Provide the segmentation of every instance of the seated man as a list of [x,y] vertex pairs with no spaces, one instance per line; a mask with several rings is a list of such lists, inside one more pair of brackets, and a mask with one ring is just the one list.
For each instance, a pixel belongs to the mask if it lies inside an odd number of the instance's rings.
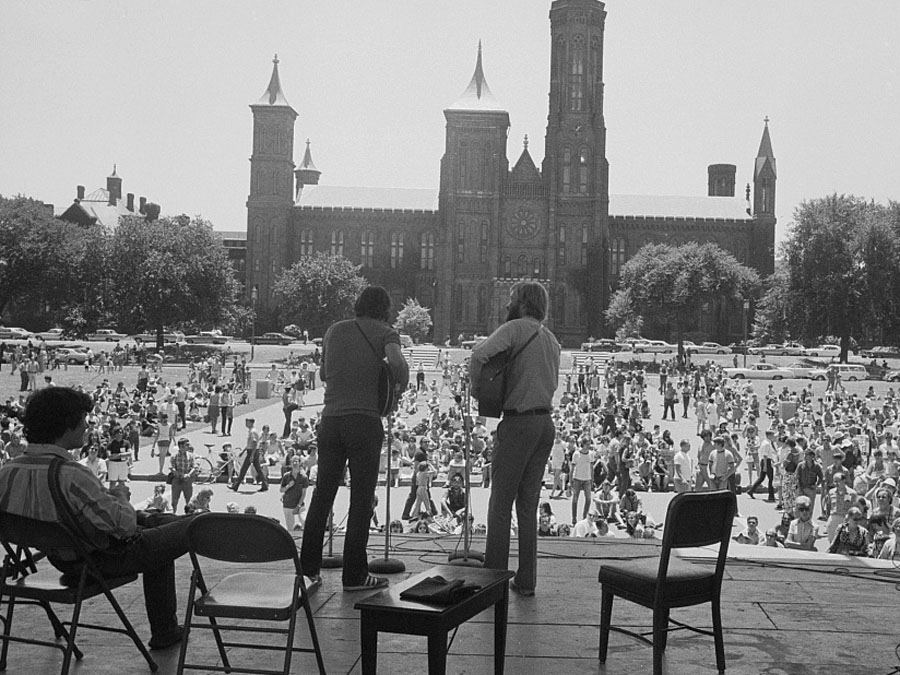
[[571,536],[582,538],[593,538],[607,535],[609,531],[608,525],[605,518],[600,513],[589,513],[585,518],[579,521],[572,527]]
[[[39,389],[29,397],[22,419],[29,444],[24,454],[0,468],[0,490],[3,511],[42,521],[66,522],[50,492],[48,478],[50,461],[59,458],[59,480],[64,509],[73,515],[71,519],[101,572],[113,576],[141,573],[143,578],[144,599],[151,630],[150,649],[163,649],[179,643],[183,632],[176,619],[176,598],[174,560],[187,553],[186,531],[191,519],[162,515],[151,516],[161,525],[143,528],[136,512],[127,499],[127,487],[116,488],[116,495],[107,491],[91,471],[73,460],[70,451],[81,447],[86,427],[86,415],[92,410],[92,399],[85,393],[63,387]],[[48,559],[59,570],[68,574],[80,574],[80,567],[75,558],[63,551],[48,553]]]
[[791,522],[787,536],[784,542],[785,548],[814,551],[816,539],[820,537],[818,533],[818,528],[812,519],[812,503],[810,498],[806,496],[800,496],[796,499],[795,507],[798,517]]
[[463,489],[463,477],[459,474],[454,474],[449,482],[449,487],[445,492],[441,504],[441,509],[442,515],[452,517],[460,521],[463,518],[466,504],[466,495]]
[[758,517],[751,515],[746,518],[747,527],[734,537],[733,538],[735,542],[743,544],[758,545],[760,541],[760,532],[758,528]]
[[592,498],[595,510],[604,517],[605,521],[619,521],[618,505],[619,501],[612,490],[612,485],[609,480],[604,480],[600,485],[599,490],[594,493]]

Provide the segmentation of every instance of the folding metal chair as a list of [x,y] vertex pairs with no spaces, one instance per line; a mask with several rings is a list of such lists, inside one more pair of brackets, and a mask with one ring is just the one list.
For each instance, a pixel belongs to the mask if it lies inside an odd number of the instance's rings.
[[[725,659],[720,607],[721,587],[733,519],[737,510],[735,493],[724,490],[715,492],[683,493],[675,496],[669,504],[659,559],[649,558],[601,565],[598,581],[602,584],[599,648],[599,661],[605,664],[610,630],[627,634],[653,646],[653,675],[661,675],[663,654],[669,630],[687,629],[714,637],[717,668],[720,673],[725,673]],[[613,601],[615,595],[653,610],[653,631],[639,634],[610,625]],[[706,603],[711,603],[713,631],[704,630],[670,619],[670,609]],[[718,543],[719,549],[715,567],[691,563],[671,554],[673,549],[708,546]],[[652,634],[652,641],[646,638]]]
[[[86,628],[129,635],[154,673],[158,670],[157,666],[111,591],[137,580],[137,574],[106,578],[98,569],[80,540],[61,524],[40,521],[7,513],[0,513],[0,540],[6,552],[0,577],[0,602],[7,601],[6,615],[2,618],[3,632],[0,636],[0,670],[6,670],[9,642],[18,642],[58,648],[64,653],[61,675],[67,675],[73,654],[79,661],[84,655],[75,643],[77,628]],[[11,635],[14,612],[16,605],[37,604],[46,611],[57,640],[64,639],[66,644]],[[105,595],[121,621],[124,628],[83,623],[79,621],[83,602],[101,594]],[[32,548],[39,551],[70,550],[76,554],[81,571],[74,575],[66,575],[47,564],[37,565],[38,557],[32,553]],[[74,605],[71,621],[60,621],[50,604],[54,603]]]
[[[225,672],[289,674],[293,652],[314,653],[320,674],[324,675],[325,669],[296,545],[292,537],[277,521],[261,516],[245,514],[207,513],[195,517],[187,531],[190,558],[193,566],[177,674],[181,675],[185,669]],[[293,561],[293,571],[282,573],[267,571],[257,572],[241,571],[230,574],[208,586],[201,569],[201,558],[239,564],[242,570],[249,565],[288,560]],[[268,670],[257,668],[243,668],[232,665],[225,647],[285,651],[283,670]],[[194,628],[212,629],[222,665],[185,664],[190,632]],[[286,646],[223,641],[222,631],[282,634],[286,639]],[[306,615],[312,647],[294,647],[297,612],[301,605]],[[218,619],[288,622],[287,628],[274,628],[236,624],[218,624]],[[209,618],[209,624],[192,622],[194,615]]]

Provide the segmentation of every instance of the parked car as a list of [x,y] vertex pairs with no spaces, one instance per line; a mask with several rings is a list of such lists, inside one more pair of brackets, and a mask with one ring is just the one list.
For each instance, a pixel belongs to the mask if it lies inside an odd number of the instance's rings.
[[57,347],[53,352],[53,357],[61,363],[72,365],[82,365],[88,360],[87,348],[79,347]]
[[128,337],[126,335],[115,331],[111,329],[99,329],[96,331],[86,335],[86,341],[104,341],[117,342]]
[[795,362],[783,367],[786,369],[792,371],[794,378],[801,379],[812,379],[812,371],[820,369],[819,367],[805,363],[799,362]]
[[586,342],[581,344],[581,350],[585,352],[619,352],[622,348],[620,344],[611,339],[601,338]]
[[0,340],[9,340],[13,339],[18,340],[27,340],[33,338],[34,334],[20,327],[0,327]]
[[728,347],[715,342],[704,342],[694,348],[697,354],[716,354],[723,355],[732,353],[732,349]]
[[677,351],[677,346],[661,340],[650,340],[642,342],[636,342],[634,345],[634,353],[661,353],[665,354],[674,353]]
[[882,380],[893,382],[900,382],[900,370],[894,369],[889,369],[883,372]]
[[772,364],[764,363],[759,363],[743,368],[725,368],[724,371],[727,377],[737,379],[768,379],[777,380],[793,378],[793,373],[790,369],[776,367]]
[[253,338],[254,344],[264,344],[283,345],[281,346],[290,345],[294,340],[292,337],[283,333],[275,332],[267,332]]
[[481,335],[477,335],[472,339],[464,340],[459,344],[465,349],[471,349],[477,344],[488,337]]
[[859,381],[867,379],[868,373],[865,366],[858,364],[845,364],[829,364],[826,368],[816,369],[811,372],[812,379],[819,380],[825,380],[829,370],[839,372],[843,381]]
[[900,347],[879,345],[863,351],[862,350],[861,355],[867,358],[877,358],[881,359],[888,358],[900,358]]
[[840,353],[840,348],[838,345],[828,344],[808,348],[805,352],[806,356],[815,357],[839,357]]
[[55,327],[57,328],[52,328],[46,331],[35,333],[35,337],[46,341],[55,340],[61,340],[66,339],[63,328]]
[[201,331],[194,335],[189,335],[185,336],[185,342],[189,344],[225,344],[232,336],[223,335],[221,331],[215,330],[211,331]]
[[739,354],[741,355],[748,354],[750,345],[746,342],[743,341],[739,342],[732,343],[726,347],[730,351],[727,353]]
[[748,354],[753,355],[787,355],[787,350],[785,345],[776,343],[769,343],[761,346],[752,346],[748,348]]
[[[185,341],[185,334],[179,331],[167,331],[163,333],[163,340],[164,344],[183,342]],[[156,344],[157,335],[154,331],[153,333],[143,333],[130,335],[127,339],[136,341],[140,340],[140,341],[154,345]]]

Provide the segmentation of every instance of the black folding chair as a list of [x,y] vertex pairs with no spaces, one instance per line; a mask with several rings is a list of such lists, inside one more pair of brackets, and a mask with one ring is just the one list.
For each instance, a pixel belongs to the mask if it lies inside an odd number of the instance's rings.
[[[188,528],[189,553],[193,567],[177,673],[181,675],[187,669],[225,672],[289,674],[293,652],[315,653],[320,674],[324,675],[325,669],[295,542],[289,533],[276,521],[261,516],[245,514],[205,513],[196,517]],[[293,570],[287,573],[238,571],[208,586],[201,569],[201,558],[239,564],[242,570],[248,565],[288,560],[293,561]],[[285,651],[283,670],[236,667],[230,663],[225,647]],[[212,629],[222,665],[190,664],[185,663],[191,628]],[[286,646],[224,641],[222,634],[224,630],[285,635]],[[294,647],[297,612],[301,605],[305,612],[313,647]],[[287,628],[274,628],[236,624],[222,625],[216,620],[223,619],[288,622]],[[193,615],[207,617],[210,624],[193,622]]]
[[[0,602],[7,602],[6,615],[2,618],[3,632],[0,636],[0,670],[6,670],[9,642],[18,642],[58,648],[64,653],[61,675],[67,675],[73,654],[80,661],[84,655],[75,643],[77,628],[86,628],[129,635],[153,672],[157,671],[157,666],[111,591],[137,580],[137,574],[106,578],[99,570],[80,540],[61,524],[40,521],[7,513],[0,513],[0,542],[6,550],[0,580]],[[37,604],[46,611],[58,642],[11,635],[16,604]],[[105,595],[121,621],[124,628],[83,623],[79,621],[83,602],[101,594]],[[80,574],[65,575],[48,564],[37,565],[38,556],[33,551],[72,550],[77,557],[76,566],[80,566]],[[60,621],[50,604],[74,605],[71,621]]]
[[[687,629],[714,637],[717,668],[720,673],[725,673],[725,659],[720,606],[721,585],[734,516],[737,510],[735,494],[724,490],[715,492],[683,493],[675,496],[669,504],[659,559],[649,558],[601,565],[598,581],[602,584],[599,648],[599,661],[605,664],[610,630],[627,634],[653,646],[653,675],[661,675],[663,654],[669,630]],[[639,634],[610,625],[613,601],[615,595],[653,610],[653,631]],[[670,609],[707,603],[711,603],[713,631],[704,630],[670,619]],[[672,549],[708,546],[718,543],[719,548],[715,566],[694,564],[672,555]],[[652,634],[652,641],[646,638]]]

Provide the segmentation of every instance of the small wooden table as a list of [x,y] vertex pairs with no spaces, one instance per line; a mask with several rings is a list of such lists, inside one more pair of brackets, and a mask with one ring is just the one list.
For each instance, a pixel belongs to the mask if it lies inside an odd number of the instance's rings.
[[[508,581],[515,576],[511,571],[454,566],[434,567],[405,581],[357,602],[354,607],[361,611],[362,675],[375,675],[377,667],[377,635],[378,631],[428,636],[428,651],[429,675],[442,675],[446,673],[448,632],[488,608],[494,605],[494,674],[502,675],[504,671],[509,590]],[[479,591],[454,605],[443,606],[400,600],[400,593],[428,577],[441,576],[449,581],[459,579],[482,586]]]

